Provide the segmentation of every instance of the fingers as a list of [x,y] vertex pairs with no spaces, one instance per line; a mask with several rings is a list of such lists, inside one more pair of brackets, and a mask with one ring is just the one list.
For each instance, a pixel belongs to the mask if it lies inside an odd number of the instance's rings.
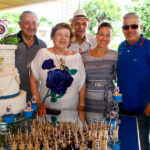
[[46,115],[46,108],[49,107],[42,104],[40,104],[38,108],[39,115],[43,116]]

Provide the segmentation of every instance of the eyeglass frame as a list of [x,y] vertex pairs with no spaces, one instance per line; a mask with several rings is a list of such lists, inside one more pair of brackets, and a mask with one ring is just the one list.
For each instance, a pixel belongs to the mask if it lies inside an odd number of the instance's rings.
[[131,28],[132,29],[138,29],[139,27],[139,25],[137,24],[134,24],[130,25],[123,25],[122,28],[124,30],[129,30],[130,26]]

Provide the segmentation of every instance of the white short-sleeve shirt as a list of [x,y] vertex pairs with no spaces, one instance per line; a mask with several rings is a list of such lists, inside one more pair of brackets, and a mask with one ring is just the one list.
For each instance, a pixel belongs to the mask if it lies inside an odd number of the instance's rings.
[[51,102],[51,97],[47,97],[44,103],[44,104],[49,106],[50,108],[63,109],[77,109],[78,105],[79,97],[79,91],[82,87],[85,81],[85,72],[83,64],[82,59],[79,53],[77,53],[73,55],[66,55],[66,57],[62,55],[55,55],[55,54],[50,52],[47,48],[43,48],[41,49],[40,49],[31,63],[31,69],[33,74],[36,79],[36,80],[40,82],[40,89],[39,94],[40,92],[40,99],[42,104],[43,99],[45,96],[48,90],[48,89],[46,86],[47,72],[50,70],[44,69],[46,70],[42,69],[42,65],[45,60],[51,59],[54,61],[54,65],[57,66],[53,69],[59,69],[60,64],[59,64],[58,60],[61,58],[65,59],[65,66],[66,66],[70,69],[77,69],[77,73],[74,75],[72,75],[73,79],[74,79],[70,87],[68,87],[66,93],[62,98],[58,99],[55,103],[53,102]]

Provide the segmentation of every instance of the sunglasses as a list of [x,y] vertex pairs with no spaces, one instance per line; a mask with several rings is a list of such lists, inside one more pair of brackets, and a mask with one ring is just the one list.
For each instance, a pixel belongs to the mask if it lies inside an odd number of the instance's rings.
[[130,26],[132,30],[133,29],[136,29],[140,26],[136,24],[131,24],[133,25],[125,25],[121,27],[125,30],[128,30]]

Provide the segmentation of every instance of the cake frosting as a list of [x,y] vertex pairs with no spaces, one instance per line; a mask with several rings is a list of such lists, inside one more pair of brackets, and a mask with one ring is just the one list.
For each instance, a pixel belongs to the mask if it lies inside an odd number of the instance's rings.
[[1,46],[0,44],[0,69],[1,73],[3,71],[9,71],[15,68],[15,49],[18,48],[14,45],[6,45],[2,44]]
[[15,49],[18,48],[14,45],[0,45],[0,86],[0,115],[5,113],[5,110],[8,104],[12,106],[12,113],[16,114],[23,110],[22,109],[26,107],[26,92],[21,90],[20,90],[19,86],[20,82],[19,74],[17,69],[15,66]]
[[5,110],[8,104],[11,105],[12,105],[12,113],[16,114],[22,111],[26,106],[26,92],[22,90],[20,90],[20,94],[17,96],[13,98],[4,99],[0,99],[0,114],[4,114],[5,112]]
[[20,81],[18,71],[15,67],[12,71],[8,72],[0,72],[0,82],[2,86],[0,86],[0,99],[12,97],[14,97],[18,95],[19,95],[19,85]]

